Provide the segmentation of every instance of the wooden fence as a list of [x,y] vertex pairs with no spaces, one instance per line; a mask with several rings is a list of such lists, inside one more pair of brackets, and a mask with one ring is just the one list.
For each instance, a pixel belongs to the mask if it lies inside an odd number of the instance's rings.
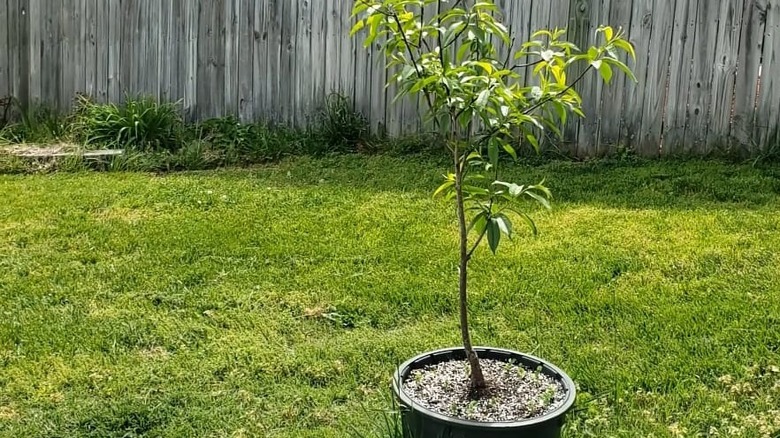
[[[378,50],[364,51],[360,42],[349,38],[351,0],[0,0],[0,95],[14,95],[25,103],[40,103],[66,110],[79,92],[101,101],[121,101],[125,95],[150,95],[163,100],[180,101],[188,119],[234,114],[245,120],[269,119],[301,126],[331,91],[354,97],[357,108],[367,116],[376,130],[397,134],[419,130],[418,102],[406,101],[392,106],[393,89],[383,87],[387,76]],[[609,87],[592,78],[578,87],[585,100],[586,119],[567,127],[566,151],[582,156],[601,155],[627,148],[646,156],[685,154],[701,155],[737,147],[755,150],[777,144],[780,121],[780,0],[497,0],[519,44],[537,28],[568,27],[570,40],[584,47],[593,42],[595,28],[602,23],[625,27],[639,54],[635,69],[640,84],[620,78]]]

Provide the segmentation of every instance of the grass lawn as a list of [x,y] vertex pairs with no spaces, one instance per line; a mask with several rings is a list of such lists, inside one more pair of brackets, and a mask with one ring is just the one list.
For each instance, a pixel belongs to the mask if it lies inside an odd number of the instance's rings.
[[[318,160],[302,158],[256,169],[161,175],[118,173],[90,173],[0,177],[0,437],[260,436],[265,437],[344,437],[381,435],[382,410],[390,408],[388,383],[395,365],[418,352],[457,344],[455,218],[451,205],[430,197],[446,167],[427,160],[353,156]],[[780,426],[780,171],[706,162],[638,164],[552,164],[510,170],[519,183],[545,179],[556,195],[555,210],[535,213],[541,236],[517,238],[494,257],[483,247],[473,263],[472,292],[475,337],[478,343],[517,349],[545,357],[569,371],[583,392],[566,437],[772,437]]]

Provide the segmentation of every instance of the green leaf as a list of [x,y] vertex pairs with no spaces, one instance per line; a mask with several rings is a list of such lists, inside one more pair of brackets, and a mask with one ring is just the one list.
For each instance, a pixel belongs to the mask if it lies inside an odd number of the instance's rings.
[[488,241],[491,251],[496,254],[500,243],[501,237],[501,231],[499,226],[495,218],[491,218],[487,225],[487,233]]
[[627,41],[622,39],[617,40],[612,43],[617,47],[625,51],[630,55],[632,59],[636,60],[636,55],[635,50],[633,46],[634,45]]
[[608,84],[610,83],[613,76],[613,72],[611,66],[607,63],[605,62],[600,64],[599,71],[600,74],[606,83]]
[[548,210],[552,210],[552,207],[548,199],[547,199],[543,196],[531,190],[529,190],[525,192],[526,195],[534,199],[542,205]]
[[436,76],[430,76],[420,80],[416,82],[409,92],[412,93],[416,93],[424,89],[428,86],[438,81],[440,77]]
[[[476,232],[480,234],[484,233],[487,225],[487,220],[488,216],[487,212],[483,210],[478,214],[474,218],[471,222],[468,228],[467,232],[471,232],[472,230],[476,230]],[[483,207],[475,207],[480,209]]]
[[541,149],[540,148],[538,140],[535,135],[534,135],[530,133],[526,135],[526,138],[529,142],[534,148],[537,152]]
[[512,239],[512,222],[506,215],[500,214],[494,218],[498,225],[500,230],[509,238]]
[[634,82],[638,82],[638,81],[632,70],[628,66],[622,62],[618,60],[612,59],[604,59],[605,62],[615,66],[630,78]]
[[518,157],[515,149],[508,143],[503,143],[503,148],[515,161],[518,160]]
[[612,27],[608,26],[607,26],[603,28],[604,33],[607,40],[608,41],[612,41],[612,40],[614,36],[614,31]]
[[447,181],[444,183],[434,192],[433,197],[438,197],[445,193],[453,188],[455,184],[454,181]]
[[490,162],[494,167],[498,165],[499,155],[498,143],[496,139],[488,143],[488,154]]
[[588,51],[587,56],[591,62],[599,58],[599,53],[598,49],[594,47],[590,47]]
[[494,69],[493,65],[491,63],[482,61],[475,61],[474,64],[475,64],[483,69],[489,75],[493,73]]
[[352,37],[353,36],[365,27],[365,21],[363,20],[358,20],[357,22],[352,28],[350,32],[350,36]]
[[468,42],[464,42],[458,50],[456,57],[457,61],[460,62],[463,60],[466,54],[471,48],[471,44]]
[[487,104],[489,98],[490,92],[490,90],[486,89],[481,92],[480,93],[475,101],[474,105],[475,107],[480,109],[484,108]]

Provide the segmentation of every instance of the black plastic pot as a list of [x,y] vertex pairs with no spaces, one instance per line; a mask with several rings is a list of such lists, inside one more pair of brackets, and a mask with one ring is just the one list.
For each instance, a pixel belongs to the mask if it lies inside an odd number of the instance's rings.
[[396,372],[393,382],[393,388],[400,405],[405,438],[560,438],[565,417],[574,405],[576,391],[573,380],[557,367],[541,359],[514,351],[479,347],[475,349],[480,358],[504,361],[513,360],[532,369],[541,368],[541,372],[561,382],[567,390],[567,396],[561,407],[545,416],[524,421],[501,423],[483,423],[459,419],[436,413],[416,404],[403,392],[401,384],[413,370],[453,360],[465,360],[466,354],[462,348],[454,348],[425,353],[406,362]]

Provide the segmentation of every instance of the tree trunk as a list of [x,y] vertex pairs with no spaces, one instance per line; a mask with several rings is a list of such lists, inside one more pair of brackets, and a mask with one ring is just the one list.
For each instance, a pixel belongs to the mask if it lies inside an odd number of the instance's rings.
[[471,388],[473,392],[479,392],[485,388],[486,384],[482,369],[477,355],[473,348],[470,332],[468,318],[468,296],[467,289],[469,254],[468,253],[468,232],[466,221],[464,198],[462,186],[463,180],[463,172],[458,154],[456,148],[455,152],[456,182],[455,186],[456,192],[459,227],[460,242],[459,289],[460,321],[463,344],[471,370]]

